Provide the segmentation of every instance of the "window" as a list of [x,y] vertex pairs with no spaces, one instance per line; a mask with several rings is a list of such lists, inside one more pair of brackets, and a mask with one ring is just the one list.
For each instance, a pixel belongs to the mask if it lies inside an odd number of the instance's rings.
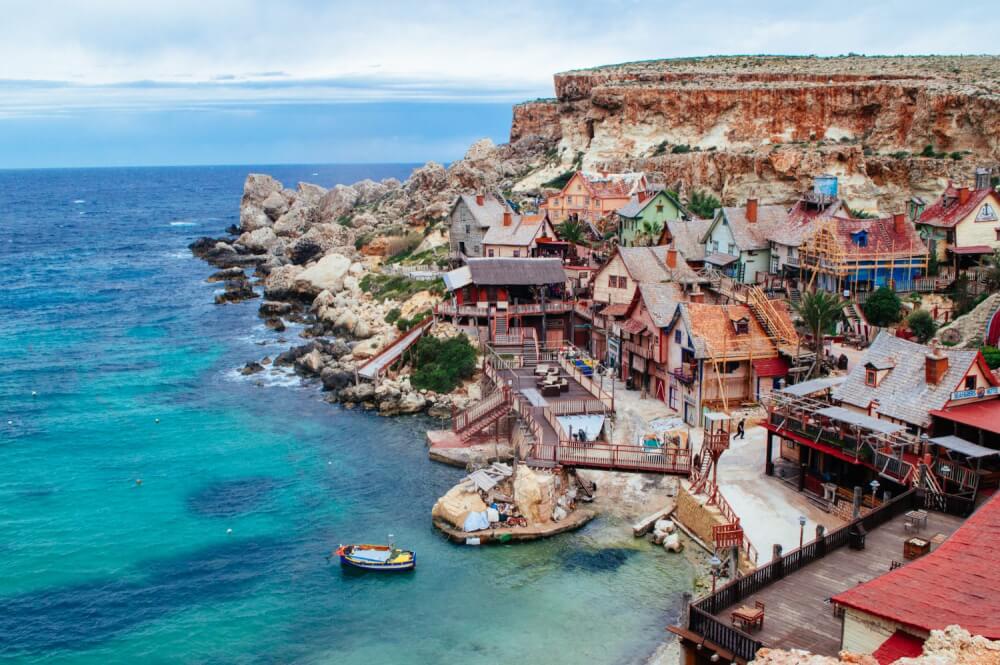
[[748,334],[749,330],[749,324],[747,319],[740,319],[733,322],[734,327],[737,334]]
[[712,242],[711,240],[711,250],[714,254],[719,252],[719,245],[718,241],[713,240]]
[[867,231],[861,230],[850,235],[855,245],[863,248],[867,246]]
[[495,253],[494,249],[488,249],[488,256],[490,257],[494,257]]
[[674,342],[678,344],[682,343],[681,342],[682,336],[681,331],[679,328],[675,330],[674,335]]
[[664,210],[664,206],[661,204],[657,204],[656,209],[657,213],[662,213]]
[[740,361],[728,361],[724,363],[724,373],[728,374],[736,372],[740,367]]
[[619,288],[623,289],[627,288],[628,282],[627,278],[625,277],[619,277]]
[[975,220],[976,222],[997,221],[997,214],[989,203],[985,203],[978,213]]
[[609,288],[617,288],[617,276],[611,275],[613,276],[609,276],[609,282],[608,284]]
[[875,387],[877,384],[877,373],[875,369],[868,368],[870,369],[866,369],[865,380],[865,385],[871,387]]
[[465,233],[468,234],[470,233],[470,225],[466,224],[468,225],[465,225]]
[[965,390],[975,390],[977,386],[977,378],[975,375],[965,376]]
[[999,227],[995,229],[996,236],[996,240],[1000,241],[1000,227]]
[[728,245],[728,249],[727,253],[730,255],[737,255],[735,243],[729,243]]
[[513,250],[513,257],[520,257],[520,250]]

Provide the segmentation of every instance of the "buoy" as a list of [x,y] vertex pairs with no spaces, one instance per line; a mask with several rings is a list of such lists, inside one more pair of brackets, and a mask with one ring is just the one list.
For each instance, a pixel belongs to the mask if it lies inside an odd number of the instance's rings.
[[231,534],[233,530],[231,529],[233,528],[228,528],[227,530],[227,534]]
[[32,396],[37,396],[37,391],[32,391]]
[[160,419],[158,418],[156,418],[155,421],[156,424],[159,424],[160,423]]
[[135,481],[137,486],[141,486],[142,482],[142,479],[136,479],[136,481]]
[[7,423],[9,425],[13,425],[13,421],[12,420],[8,420]]

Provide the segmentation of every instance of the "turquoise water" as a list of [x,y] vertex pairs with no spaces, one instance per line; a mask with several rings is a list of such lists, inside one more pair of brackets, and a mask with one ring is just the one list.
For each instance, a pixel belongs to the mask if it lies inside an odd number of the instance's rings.
[[[423,417],[389,419],[325,404],[317,387],[277,374],[245,379],[234,370],[248,360],[275,354],[295,340],[293,330],[281,336],[261,326],[254,302],[227,306],[211,305],[216,285],[203,283],[211,268],[191,257],[185,246],[198,235],[217,235],[237,220],[242,181],[249,170],[266,170],[288,184],[304,179],[327,185],[369,177],[404,177],[410,168],[400,165],[0,171],[0,598],[0,658],[12,663],[185,662],[212,663],[580,663],[641,662],[663,637],[692,575],[686,564],[621,535],[626,530],[599,519],[579,533],[527,545],[477,549],[451,545],[430,526],[430,506],[462,473],[427,461],[422,432],[435,423]],[[340,542],[383,541],[388,533],[418,552],[419,568],[413,575],[380,576],[351,574],[327,562],[325,555]]]

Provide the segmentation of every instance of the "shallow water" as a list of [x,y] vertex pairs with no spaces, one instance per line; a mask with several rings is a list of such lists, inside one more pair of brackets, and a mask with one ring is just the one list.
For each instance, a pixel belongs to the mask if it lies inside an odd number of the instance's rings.
[[[687,564],[622,535],[624,528],[597,520],[581,532],[527,545],[476,549],[446,543],[430,526],[429,508],[462,472],[428,462],[422,432],[434,422],[422,417],[386,419],[325,404],[318,389],[281,370],[244,378],[236,371],[245,361],[278,353],[297,338],[294,328],[279,335],[261,326],[254,302],[218,307],[211,302],[218,285],[202,281],[213,269],[190,256],[185,246],[199,235],[217,235],[237,220],[242,181],[248,171],[268,171],[289,185],[303,179],[324,184],[408,174],[403,165],[0,171],[0,572],[0,657],[26,663],[192,662],[485,663],[613,663],[641,661],[662,638],[692,577]],[[327,562],[326,554],[340,542],[383,540],[391,531],[399,544],[418,550],[417,572],[386,577],[350,574]]]

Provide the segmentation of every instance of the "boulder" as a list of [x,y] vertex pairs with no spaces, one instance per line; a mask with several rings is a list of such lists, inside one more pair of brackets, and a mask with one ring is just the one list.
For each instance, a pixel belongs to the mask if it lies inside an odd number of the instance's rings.
[[293,308],[291,303],[279,301],[266,300],[261,303],[259,310],[260,316],[267,318],[271,317],[282,316],[289,314]]
[[319,376],[324,366],[324,359],[318,349],[313,348],[312,350],[298,358],[295,362],[296,371],[308,375],[312,375]]
[[683,549],[683,545],[677,533],[668,534],[663,542],[663,546],[666,551],[679,552]]
[[533,524],[549,522],[554,510],[556,502],[556,478],[552,473],[538,472],[522,464],[518,469],[514,482],[514,500],[523,515]]
[[304,265],[323,256],[334,249],[347,247],[353,244],[353,231],[339,224],[315,224],[289,246],[287,253],[289,259],[294,263]]
[[239,280],[232,280],[226,283],[225,291],[221,294],[216,295],[215,300],[215,304],[235,303],[259,297],[253,290],[250,283],[246,278]]
[[262,227],[253,231],[245,232],[238,238],[237,243],[249,251],[255,253],[265,253],[271,250],[279,240],[271,227]]
[[221,282],[241,279],[245,278],[244,268],[236,266],[234,267],[226,268],[218,271],[206,278],[206,282]]
[[258,362],[248,362],[241,370],[241,374],[246,375],[250,375],[262,372],[264,368],[262,364]]
[[299,273],[296,279],[296,286],[301,293],[314,297],[324,290],[335,293],[343,289],[343,280],[351,264],[350,260],[338,254],[329,254]]
[[296,237],[304,233],[311,222],[311,217],[308,209],[300,205],[296,204],[279,218],[278,220],[274,222],[273,229],[276,234],[283,237]]
[[348,214],[358,202],[358,192],[351,186],[337,185],[323,194],[317,202],[318,219],[323,223],[336,223],[342,217]]
[[289,209],[289,203],[285,196],[279,191],[273,191],[261,202],[261,209],[270,220],[274,221],[281,217]]
[[280,317],[270,317],[265,320],[265,326],[270,329],[278,332],[282,332],[286,330],[286,326],[283,321]]
[[285,298],[295,294],[295,285],[296,281],[303,269],[302,267],[290,264],[277,267],[271,271],[265,281],[265,286],[264,293],[266,298],[275,300]]
[[314,184],[303,182],[299,182],[297,186],[297,202],[305,206],[314,206],[318,204],[327,191],[325,188]]
[[459,529],[463,528],[466,518],[470,512],[484,512],[487,507],[477,492],[471,490],[462,485],[457,485],[450,490],[435,503],[432,509],[432,518],[439,520]]
[[249,174],[245,182],[243,195],[240,208],[240,230],[244,232],[253,231],[260,228],[268,226],[272,223],[272,219],[266,214],[263,208],[263,203],[274,193],[280,192],[282,188],[281,183],[270,176],[262,174]]
[[402,392],[390,399],[379,402],[379,411],[381,415],[390,415],[411,414],[420,412],[426,407],[427,403],[426,398],[418,393],[412,392]]
[[354,403],[371,401],[374,398],[375,388],[370,382],[363,382],[340,390],[339,397],[342,402],[349,402]]
[[325,367],[321,372],[320,377],[325,391],[337,391],[351,385],[354,380],[353,372],[344,369]]

